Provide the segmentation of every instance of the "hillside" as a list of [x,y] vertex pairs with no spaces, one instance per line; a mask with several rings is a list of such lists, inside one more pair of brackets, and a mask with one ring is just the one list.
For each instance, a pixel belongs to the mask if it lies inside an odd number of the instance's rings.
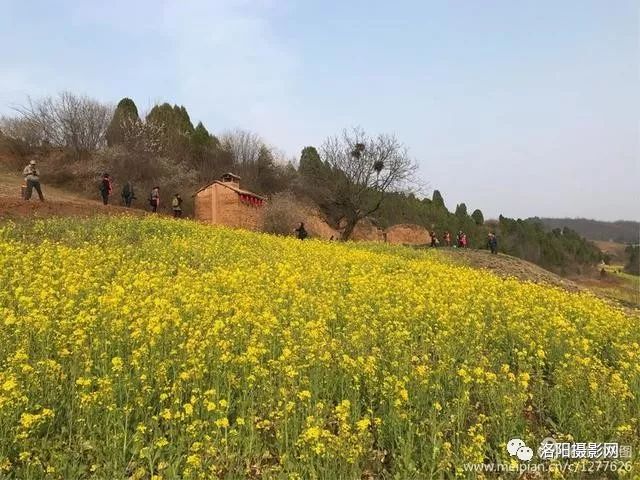
[[615,267],[606,267],[604,276],[596,270],[566,277],[559,276],[532,263],[519,258],[504,254],[492,255],[487,251],[482,250],[440,249],[439,253],[444,255],[449,260],[456,264],[468,265],[477,268],[487,270],[503,278],[516,278],[523,281],[556,286],[571,292],[582,291],[588,291],[609,302],[636,314],[640,312],[640,285],[638,277],[623,273],[621,264]]
[[[490,255],[486,250],[468,249],[462,250],[440,249],[443,255],[455,263],[468,265],[489,270],[503,277],[513,277],[536,283],[544,283],[556,286],[572,291],[588,289],[597,293],[600,297],[632,309],[640,308],[640,298],[634,283],[628,280],[627,276],[616,275],[614,270],[605,280],[593,275],[572,276],[572,279],[564,278],[523,259],[504,254],[496,256]],[[22,220],[34,218],[61,217],[93,217],[97,215],[147,215],[146,211],[134,208],[127,209],[117,205],[105,206],[100,202],[66,190],[45,185],[44,190],[46,202],[42,203],[34,199],[28,202],[18,199],[22,178],[14,173],[0,173],[0,219]],[[314,209],[304,209],[308,227],[312,232],[322,232],[321,238],[328,238],[332,235],[337,235],[336,231],[330,228]],[[368,241],[382,241],[382,231],[373,234],[369,231],[373,226],[365,224],[355,232],[356,239]],[[407,230],[406,226],[399,225],[388,230],[388,239],[394,243],[402,243],[403,239],[395,239],[396,230]],[[418,238],[414,231],[404,237]],[[296,223],[294,218],[290,224]]]
[[101,202],[64,189],[43,185],[44,202],[39,202],[36,192],[30,202],[26,202],[20,199],[20,193],[22,182],[22,177],[15,174],[0,171],[0,219],[8,219],[41,218],[53,216],[91,216],[103,214],[128,214],[141,215],[144,211],[133,209],[128,209],[118,206],[109,205],[105,207]]
[[1,468],[12,478],[49,478],[53,470],[63,478],[143,478],[160,473],[167,478],[364,478],[463,477],[467,463],[510,462],[504,444],[516,435],[532,445],[549,436],[597,439],[640,448],[636,431],[640,378],[637,367],[640,319],[589,295],[497,276],[487,271],[453,264],[439,252],[378,244],[305,241],[147,216],[133,217],[55,218],[0,229],[0,283],[12,286],[0,292],[0,361],[5,366],[0,373],[0,430],[12,434],[0,436]]
[[579,218],[541,218],[535,217],[534,219],[539,221],[549,230],[566,227],[570,228],[589,240],[608,241],[612,241],[617,243],[634,244],[640,243],[640,222],[630,221],[620,221],[610,222]]

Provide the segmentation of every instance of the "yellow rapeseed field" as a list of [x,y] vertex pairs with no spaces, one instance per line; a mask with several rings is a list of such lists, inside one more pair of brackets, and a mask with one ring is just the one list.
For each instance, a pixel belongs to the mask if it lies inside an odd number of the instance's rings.
[[[633,446],[637,470],[640,445],[640,321],[591,296],[500,278],[484,271],[447,264],[434,253],[398,247],[305,241],[204,226],[188,221],[100,217],[87,220],[59,219],[0,225],[0,477],[23,479],[164,479],[262,478],[266,479],[479,478],[482,474],[465,472],[465,463],[514,463],[504,444],[515,436],[534,446],[547,436],[576,442],[616,442]],[[557,473],[556,478],[583,478],[579,474]],[[636,472],[615,473],[633,479]]]

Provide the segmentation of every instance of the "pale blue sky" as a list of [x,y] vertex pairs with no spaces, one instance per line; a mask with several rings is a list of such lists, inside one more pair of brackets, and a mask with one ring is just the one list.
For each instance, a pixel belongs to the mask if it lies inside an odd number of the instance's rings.
[[492,1],[214,1],[64,1],[0,0],[0,113],[9,113],[11,105],[24,102],[27,95],[38,96],[69,90],[114,103],[124,96],[132,97],[143,111],[158,100],[184,104],[194,121],[202,120],[213,134],[237,127],[253,130],[291,156],[348,126],[359,125],[371,133],[394,132],[420,163],[420,180],[441,191],[449,208],[464,200],[470,210],[481,207],[486,216],[579,216],[610,220],[622,218],[640,220],[638,189],[640,182],[640,59],[639,2],[630,0]]

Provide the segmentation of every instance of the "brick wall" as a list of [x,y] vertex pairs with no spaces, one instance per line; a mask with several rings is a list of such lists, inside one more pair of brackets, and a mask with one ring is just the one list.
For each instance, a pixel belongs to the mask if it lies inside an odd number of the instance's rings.
[[251,230],[259,230],[262,226],[262,207],[258,207],[246,204],[240,201],[239,195],[234,191],[226,187],[219,184],[214,184],[197,193],[195,200],[195,215],[196,219],[204,222]]
[[208,188],[201,191],[196,195],[194,203],[194,214],[196,219],[200,221],[208,223],[212,223],[212,215],[211,202],[212,188]]

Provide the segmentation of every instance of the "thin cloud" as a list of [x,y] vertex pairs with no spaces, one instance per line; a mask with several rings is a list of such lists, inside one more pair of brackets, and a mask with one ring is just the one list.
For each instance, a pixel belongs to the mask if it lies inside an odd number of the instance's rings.
[[215,2],[200,1],[183,3],[167,3],[164,8],[164,31],[170,38],[178,89],[177,96],[190,110],[203,117],[213,114],[228,127],[239,126],[257,130],[267,137],[275,121],[286,124],[286,111],[298,66],[298,62],[277,37],[270,19],[273,10],[270,2],[235,2],[225,5]]

